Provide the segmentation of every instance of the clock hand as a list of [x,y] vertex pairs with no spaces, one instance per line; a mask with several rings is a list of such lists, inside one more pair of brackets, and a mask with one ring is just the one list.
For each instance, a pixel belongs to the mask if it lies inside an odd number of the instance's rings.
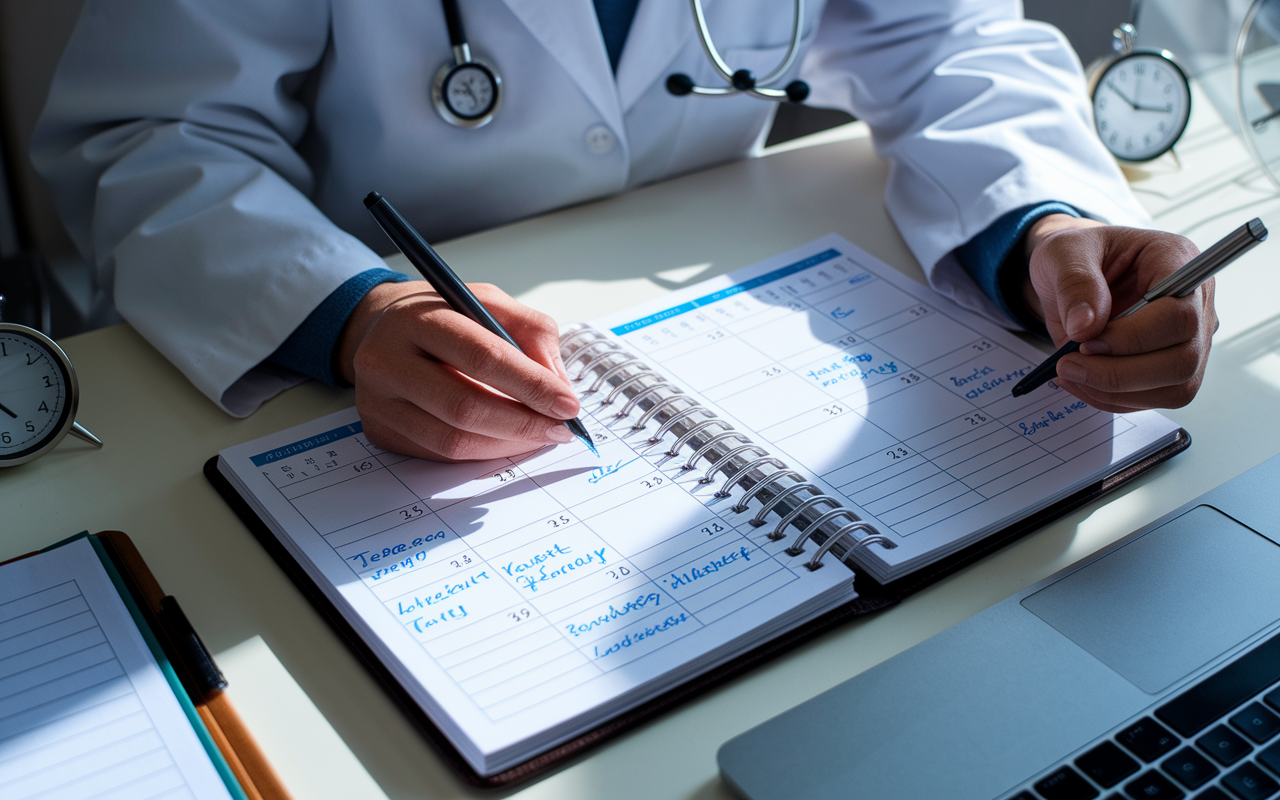
[[0,404],[0,410],[6,413],[11,417],[15,419],[18,418],[16,414],[2,404]]
[[1139,109],[1138,105],[1119,90],[1112,81],[1107,81],[1107,86],[1117,95],[1127,103],[1135,110]]
[[1266,115],[1251,122],[1251,126],[1256,129],[1260,128],[1266,123],[1275,118],[1280,116],[1280,109],[1277,109]]

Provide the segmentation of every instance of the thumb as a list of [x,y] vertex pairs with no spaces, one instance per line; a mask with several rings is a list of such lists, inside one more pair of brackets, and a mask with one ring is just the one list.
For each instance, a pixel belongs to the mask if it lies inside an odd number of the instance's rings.
[[1108,281],[1103,272],[1105,245],[1096,227],[1063,231],[1045,240],[1032,254],[1029,267],[1032,284],[1040,298],[1051,333],[1055,323],[1068,340],[1083,342],[1098,336],[1105,327],[1111,311],[1111,294]]

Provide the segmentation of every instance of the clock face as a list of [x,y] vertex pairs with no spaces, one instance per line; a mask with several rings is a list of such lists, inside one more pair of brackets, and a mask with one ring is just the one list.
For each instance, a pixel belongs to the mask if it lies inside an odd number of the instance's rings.
[[432,89],[433,101],[441,117],[452,125],[465,128],[480,127],[491,121],[501,101],[501,80],[489,66],[479,61],[467,61],[462,63],[449,62],[442,66],[435,79]]
[[493,107],[497,91],[493,75],[487,68],[475,63],[466,63],[456,67],[444,81],[444,99],[450,110],[456,115],[465,119],[477,119],[489,113]]
[[11,325],[0,325],[0,464],[26,461],[48,450],[65,435],[73,421],[75,409],[75,379],[65,355],[54,343],[36,332]]
[[1121,57],[1107,66],[1097,80],[1093,93],[1093,104],[1097,131],[1105,146],[1118,158],[1131,161],[1145,161],[1153,159],[1169,150],[1183,133],[1190,113],[1190,95],[1188,81],[1179,67],[1165,55],[1151,52],[1135,52]]

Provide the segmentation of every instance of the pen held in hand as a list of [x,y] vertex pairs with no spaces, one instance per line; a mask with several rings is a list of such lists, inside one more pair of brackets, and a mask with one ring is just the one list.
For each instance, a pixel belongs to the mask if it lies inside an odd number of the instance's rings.
[[[522,352],[520,346],[417,231],[377,192],[371,192],[364,199],[365,205],[386,234],[426,280],[454,310],[478,323]],[[592,439],[579,419],[565,420],[565,426],[595,454],[599,455]]]
[[[1193,292],[1199,285],[1246,252],[1267,238],[1268,231],[1259,218],[1254,218],[1208,248],[1147,292],[1138,302],[1113,319],[1119,319],[1129,316],[1154,300],[1165,297],[1182,298]],[[1058,361],[1065,356],[1079,351],[1081,344],[1071,340],[1029,373],[1012,388],[1012,397],[1019,397],[1031,392],[1056,376]]]

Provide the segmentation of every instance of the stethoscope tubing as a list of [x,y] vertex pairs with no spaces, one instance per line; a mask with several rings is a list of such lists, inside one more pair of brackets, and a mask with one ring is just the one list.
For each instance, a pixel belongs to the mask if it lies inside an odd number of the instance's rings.
[[700,0],[689,0],[703,49],[716,71],[731,86],[723,87],[705,87],[692,85],[690,93],[702,96],[730,96],[742,93],[773,101],[790,99],[787,91],[765,88],[775,82],[791,68],[798,54],[804,15],[804,0],[795,0],[791,36],[787,53],[780,65],[762,79],[755,80],[753,85],[739,88],[742,76],[731,69],[718,52],[711,35]]

